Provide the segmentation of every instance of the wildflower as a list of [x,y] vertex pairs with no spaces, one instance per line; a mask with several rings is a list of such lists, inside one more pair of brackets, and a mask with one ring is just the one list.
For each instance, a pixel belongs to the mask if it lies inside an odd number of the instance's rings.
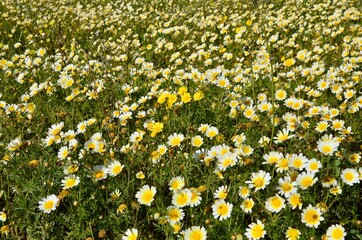
[[2,235],[7,235],[9,233],[9,229],[10,229],[9,225],[3,225],[0,229],[1,236]]
[[144,173],[142,172],[144,171],[140,171],[136,173],[136,178],[139,179],[144,179],[145,177]]
[[192,137],[191,141],[191,145],[195,147],[200,147],[203,143],[203,138],[201,136],[197,135],[197,136]]
[[247,145],[243,145],[238,149],[241,149],[241,154],[244,156],[250,156],[253,152],[255,150],[251,147]]
[[80,181],[79,177],[71,174],[71,175],[66,176],[61,182],[62,187],[64,187],[61,189],[69,189],[73,187],[78,185]]
[[318,150],[325,155],[333,155],[334,152],[337,151],[339,144],[337,141],[331,140],[325,135],[322,139],[318,140],[317,145]]
[[284,201],[285,200],[278,195],[275,195],[275,196],[268,198],[268,199],[265,204],[266,209],[270,211],[271,212],[276,212],[274,213],[280,212],[285,206]]
[[281,101],[285,99],[287,95],[286,91],[282,89],[280,89],[276,91],[275,95],[275,99],[279,101]]
[[103,179],[106,179],[107,177],[108,171],[106,170],[109,170],[105,167],[101,165],[97,165],[93,167],[92,177],[97,181],[99,181]]
[[344,126],[344,121],[342,120],[333,120],[332,123],[332,129],[335,130],[342,130]]
[[143,204],[149,206],[150,206],[154,199],[154,195],[156,194],[156,188],[152,186],[153,187],[147,186],[149,185],[145,185],[141,187],[141,188],[136,194],[137,201],[141,204]]
[[124,165],[123,165],[118,161],[117,160],[112,162],[110,163],[112,164],[108,165],[107,170],[108,174],[112,176],[117,176],[123,169]]
[[199,128],[198,129],[199,132],[205,133],[208,129],[210,127],[212,127],[210,125],[206,124],[201,124]]
[[207,238],[207,233],[204,227],[197,226],[193,226],[185,230],[184,235],[184,240],[206,240]]
[[274,139],[276,143],[280,143],[285,141],[295,136],[293,135],[289,135],[289,130],[285,129],[281,130],[279,130],[276,136],[275,138],[274,136]]
[[252,211],[253,205],[254,207],[254,202],[252,198],[247,198],[245,199],[244,199],[240,206],[242,210],[246,213],[251,213]]
[[295,64],[296,61],[292,58],[288,58],[290,59],[286,59],[283,63],[284,66],[289,67]]
[[219,199],[224,199],[226,198],[228,194],[228,190],[227,186],[222,186],[220,187],[216,190],[214,194],[214,198]]
[[233,205],[224,201],[219,199],[220,200],[216,200],[212,206],[213,214],[214,218],[219,220],[221,221],[230,217],[233,206]]
[[172,225],[182,220],[184,216],[184,213],[182,209],[174,206],[169,206],[167,209],[167,213],[166,218],[169,222]]
[[264,229],[264,224],[259,220],[256,221],[258,222],[249,224],[245,234],[248,239],[255,240],[262,238],[265,236],[266,232]]
[[151,132],[151,137],[155,137],[157,133],[162,132],[163,128],[163,123],[157,122],[155,122],[155,124],[154,122],[150,128]]
[[218,159],[218,168],[220,171],[224,171],[230,166],[234,166],[237,162],[237,156],[235,154],[229,153],[227,153]]
[[40,48],[39,50],[38,48],[37,55],[37,56],[41,57],[46,53],[46,49],[42,48]]
[[122,193],[118,190],[120,189],[115,189],[117,190],[113,191],[109,194],[110,198],[110,201],[113,201],[117,199],[121,194]]
[[249,191],[248,187],[244,186],[240,186],[239,189],[239,196],[245,199],[246,198],[250,195],[250,189]]
[[291,177],[283,177],[285,178],[280,178],[278,181],[278,187],[277,187],[279,194],[281,194],[285,196],[286,197],[288,197],[292,194],[296,193],[297,190],[296,185],[297,185],[296,182],[292,182],[290,178]]
[[58,155],[57,155],[60,160],[64,160],[69,154],[69,152],[68,147],[64,146],[60,148],[58,152]]
[[302,215],[302,222],[306,224],[307,227],[313,227],[317,228],[319,226],[320,222],[324,220],[324,218],[320,215],[322,214],[320,209],[315,207],[313,207],[310,205],[305,209],[303,210]]
[[174,134],[168,137],[168,144],[173,147],[178,146],[179,146],[184,139],[184,135],[183,134],[179,134],[175,133]]
[[276,164],[283,156],[283,154],[281,153],[272,151],[268,154],[263,155],[263,157],[265,161],[265,162],[262,163],[264,164]]
[[17,138],[13,140],[8,144],[7,149],[10,151],[15,151],[19,149],[23,144],[22,140],[19,138]]
[[246,118],[251,119],[255,116],[255,113],[253,107],[247,107],[244,111],[243,113]]
[[53,124],[48,131],[48,134],[53,135],[58,135],[64,126],[64,124],[65,123],[61,122],[57,124]]
[[347,235],[344,228],[344,227],[338,224],[333,224],[335,225],[332,225],[328,228],[326,233],[327,237],[327,240],[343,240],[346,238],[343,238]]
[[330,193],[336,196],[337,195],[341,194],[342,193],[342,189],[341,186],[337,185],[338,186],[333,187],[330,189]]
[[194,93],[193,97],[194,101],[197,101],[201,100],[204,96],[203,92],[201,91],[197,91],[199,92]]
[[76,134],[83,133],[85,133],[87,126],[87,122],[85,121],[81,121],[83,122],[78,123],[77,127],[77,131]]
[[295,193],[293,194],[291,194],[288,199],[288,202],[291,206],[293,210],[294,209],[298,207],[300,209],[302,208],[303,202],[302,204],[302,199],[300,195],[301,194]]
[[218,129],[215,127],[209,127],[206,131],[206,133],[205,133],[207,137],[212,139],[213,138],[217,135],[218,135]]
[[130,137],[130,142],[137,144],[138,143],[142,141],[143,139],[143,132],[141,131],[137,131],[133,133],[132,133]]
[[326,121],[322,121],[318,123],[315,129],[317,132],[321,133],[327,130],[328,126],[328,122]]
[[202,198],[200,195],[201,195],[201,192],[197,189],[193,188],[189,189],[191,190],[192,194],[190,201],[189,206],[192,207],[198,206],[201,202]]
[[355,169],[349,168],[342,170],[341,177],[343,182],[350,186],[352,186],[356,183],[358,183],[360,182],[359,178],[359,174],[358,173]]
[[187,103],[191,101],[192,99],[191,94],[189,93],[183,93],[185,94],[181,95],[181,100],[183,103]]
[[174,193],[172,199],[172,204],[176,206],[181,208],[186,206],[189,205],[190,202],[192,197],[192,192],[188,189],[181,189],[183,190],[179,190],[175,192]]
[[257,172],[252,173],[252,176],[250,181],[247,181],[245,182],[249,184],[249,188],[255,188],[255,191],[257,191],[261,189],[263,189],[270,183],[271,177],[269,173],[262,170],[260,170]]
[[182,189],[185,185],[185,181],[184,177],[179,176],[177,177],[172,178],[170,182],[169,183],[169,189],[172,191],[176,191]]
[[348,158],[348,160],[352,163],[359,163],[361,158],[361,156],[359,154],[355,153],[353,154],[351,154]]
[[279,160],[276,165],[277,169],[276,171],[279,172],[281,172],[289,170],[289,159],[287,157],[283,157],[280,159]]
[[285,235],[287,239],[288,240],[295,240],[299,239],[301,232],[297,229],[289,227],[288,228],[286,232],[285,231]]
[[117,212],[115,213],[119,214],[124,213],[126,211],[127,207],[127,205],[125,204],[120,204],[117,209]]
[[59,200],[57,196],[53,194],[51,195],[50,195],[45,198],[44,198],[40,201],[39,202],[39,209],[45,213],[50,213],[52,211],[56,209],[57,204]]
[[309,187],[314,185],[317,182],[318,178],[314,178],[314,173],[308,172],[301,172],[303,173],[299,174],[296,180],[296,181],[301,189],[305,190]]
[[138,230],[134,228],[130,229],[127,229],[124,236],[122,236],[122,240],[137,240],[138,236]]
[[5,222],[7,218],[7,214],[5,212],[1,211],[0,214],[0,221]]
[[321,162],[315,159],[311,159],[308,161],[307,162],[305,166],[305,169],[309,172],[313,173],[317,173],[322,166]]

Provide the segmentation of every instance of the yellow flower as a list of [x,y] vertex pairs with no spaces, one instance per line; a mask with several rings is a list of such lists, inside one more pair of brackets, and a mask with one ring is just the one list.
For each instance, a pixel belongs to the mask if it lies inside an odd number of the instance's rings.
[[288,58],[290,59],[285,60],[283,63],[284,66],[289,67],[295,64],[296,61],[292,58]]
[[127,205],[125,204],[120,204],[117,209],[117,214],[120,214],[125,212],[127,208]]
[[181,100],[183,103],[187,103],[191,101],[192,99],[191,95],[189,94],[191,93],[185,93],[181,96]]
[[201,136],[197,135],[197,136],[192,137],[191,141],[191,145],[195,147],[200,147],[203,143],[203,138]]

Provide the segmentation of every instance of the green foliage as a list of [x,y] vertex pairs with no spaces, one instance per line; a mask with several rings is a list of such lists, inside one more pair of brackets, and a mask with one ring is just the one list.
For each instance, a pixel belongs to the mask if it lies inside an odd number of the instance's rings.
[[[362,239],[361,196],[362,167],[361,162],[362,54],[361,1],[237,1],[174,0],[140,1],[118,0],[16,1],[5,0],[0,5],[0,232],[3,239],[131,239],[131,232],[138,232],[138,239],[197,239],[188,236],[198,228],[209,239],[245,239],[255,223],[267,233],[255,231],[253,239],[284,239],[291,227],[300,232],[300,239],[321,239],[335,227],[342,227],[347,239]],[[286,189],[282,190],[281,181],[287,181],[300,195],[300,205],[293,201]],[[304,214],[309,205],[320,212],[315,223]],[[249,213],[245,208],[246,199],[255,202]],[[183,217],[171,215],[170,207],[176,207]]]

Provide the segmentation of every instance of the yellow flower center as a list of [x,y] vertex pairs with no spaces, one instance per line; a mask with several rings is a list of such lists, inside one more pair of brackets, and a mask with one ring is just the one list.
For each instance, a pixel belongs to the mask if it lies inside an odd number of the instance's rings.
[[332,151],[332,147],[328,145],[326,145],[321,148],[321,149],[323,153],[331,153]]
[[264,179],[262,178],[257,178],[259,179],[255,179],[253,182],[255,187],[259,188],[263,186],[264,184]]
[[354,174],[350,172],[347,172],[345,175],[345,179],[348,181],[352,181],[354,178]]
[[253,238],[261,238],[263,235],[263,227],[259,225],[256,226],[251,230],[251,234]]
[[225,204],[221,204],[220,206],[219,204],[217,211],[219,215],[223,216],[227,214],[228,213],[228,209],[226,205]]
[[45,210],[49,210],[53,208],[54,204],[54,202],[52,201],[47,201],[46,203],[45,201],[44,208]]
[[151,190],[147,190],[143,193],[142,197],[142,201],[148,203],[152,200],[153,196],[153,194]]
[[74,186],[76,182],[76,179],[72,178],[71,178],[67,180],[65,184],[65,186],[69,188]]
[[202,238],[202,234],[198,229],[197,231],[193,231],[189,236],[191,237],[188,239],[193,240],[201,240]]

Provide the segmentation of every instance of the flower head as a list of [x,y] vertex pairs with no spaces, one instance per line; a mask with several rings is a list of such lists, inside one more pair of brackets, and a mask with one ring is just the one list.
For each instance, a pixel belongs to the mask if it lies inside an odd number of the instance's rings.
[[172,225],[182,220],[184,216],[184,213],[182,209],[174,206],[169,206],[167,209],[167,213],[166,218],[169,222]]
[[45,213],[49,213],[54,210],[56,209],[58,201],[59,201],[58,197],[56,195],[52,194],[53,195],[50,195],[45,198],[44,198],[40,201],[39,202],[39,209]]
[[259,220],[256,221],[258,222],[249,224],[245,234],[248,239],[255,240],[262,238],[265,236],[266,232],[264,229],[264,224]]
[[289,227],[285,233],[285,235],[287,239],[288,240],[295,240],[299,239],[301,232],[297,229]]
[[326,236],[327,234],[327,240],[344,240],[346,235],[346,233],[344,227],[338,224],[334,224],[336,225],[331,225],[327,230]]
[[108,169],[107,171],[109,175],[113,176],[117,176],[123,169],[124,165],[123,165],[118,161],[117,160],[112,162],[111,161],[110,165],[108,165],[107,169]]
[[305,209],[303,210],[302,215],[302,222],[306,224],[307,227],[313,227],[317,228],[319,226],[320,222],[324,220],[324,218],[320,215],[322,214],[320,209],[315,207],[313,207],[310,205]]
[[252,198],[247,198],[245,199],[244,199],[240,206],[243,211],[247,213],[251,213],[252,211],[253,205],[254,207],[254,202]]
[[122,236],[122,240],[137,240],[138,236],[138,230],[134,228],[130,229],[127,229],[124,236]]
[[66,176],[61,182],[62,184],[63,189],[69,189],[73,187],[78,185],[80,181],[79,177],[71,174],[71,175]]
[[207,238],[207,233],[204,227],[197,226],[193,226],[185,230],[184,235],[184,240],[206,240]]
[[181,189],[183,190],[179,190],[175,192],[174,193],[172,199],[172,204],[176,206],[181,208],[186,206],[189,205],[192,197],[192,192],[188,189]]
[[342,181],[348,185],[353,186],[355,184],[360,182],[359,178],[359,174],[358,173],[355,169],[351,168],[346,168],[348,169],[344,169],[341,174]]
[[141,204],[148,205],[146,206],[150,206],[154,199],[154,195],[156,194],[156,188],[152,186],[151,188],[149,185],[145,185],[141,187],[141,188],[136,194],[137,201]]
[[172,191],[176,191],[182,189],[185,185],[185,181],[184,177],[179,176],[177,177],[172,178],[170,182],[169,183],[169,189]]
[[256,172],[252,173],[252,176],[250,181],[247,181],[245,182],[249,184],[249,188],[255,188],[255,191],[257,191],[261,189],[263,189],[270,183],[271,177],[269,173],[262,170],[259,170],[259,172]]
[[232,204],[228,203],[223,200],[216,200],[214,204],[212,206],[213,214],[214,218],[218,219],[221,221],[230,217],[233,206]]
[[270,211],[270,212],[274,212],[276,213],[281,211],[285,206],[284,199],[279,196],[280,195],[275,195],[275,196],[268,198],[268,199],[265,204],[266,209]]

